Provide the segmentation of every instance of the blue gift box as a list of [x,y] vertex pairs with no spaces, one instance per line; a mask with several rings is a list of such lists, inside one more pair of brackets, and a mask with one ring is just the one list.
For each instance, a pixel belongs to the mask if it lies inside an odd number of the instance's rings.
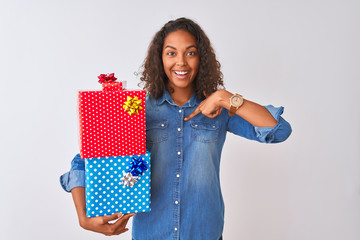
[[109,157],[89,158],[85,159],[86,179],[86,201],[87,217],[104,216],[120,212],[124,214],[129,213],[148,212],[152,209],[150,208],[151,186],[151,175],[150,152],[147,151],[145,155],[136,155]]

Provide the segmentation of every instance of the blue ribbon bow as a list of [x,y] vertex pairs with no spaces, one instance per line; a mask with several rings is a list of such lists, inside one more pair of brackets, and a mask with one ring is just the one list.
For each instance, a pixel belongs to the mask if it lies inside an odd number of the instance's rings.
[[137,157],[139,158],[133,157],[131,162],[130,163],[130,167],[127,171],[127,172],[131,172],[132,176],[137,176],[141,175],[148,169],[146,165],[146,163],[141,156]]

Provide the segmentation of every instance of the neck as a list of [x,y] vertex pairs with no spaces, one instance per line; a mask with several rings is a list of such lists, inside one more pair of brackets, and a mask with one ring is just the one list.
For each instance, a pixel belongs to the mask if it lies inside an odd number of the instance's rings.
[[174,89],[174,91],[173,92],[169,92],[172,99],[173,99],[174,103],[181,107],[182,106],[190,100],[193,95],[194,92],[193,89]]

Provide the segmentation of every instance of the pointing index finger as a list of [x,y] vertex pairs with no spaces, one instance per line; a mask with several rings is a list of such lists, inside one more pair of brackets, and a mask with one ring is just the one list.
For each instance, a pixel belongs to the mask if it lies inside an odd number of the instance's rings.
[[200,104],[190,115],[184,118],[184,121],[188,121],[189,120],[201,112],[200,108]]

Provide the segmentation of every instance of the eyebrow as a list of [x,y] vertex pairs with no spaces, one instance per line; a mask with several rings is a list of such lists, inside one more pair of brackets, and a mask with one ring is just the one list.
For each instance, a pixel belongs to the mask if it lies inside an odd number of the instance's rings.
[[[172,46],[168,45],[167,46],[166,45],[164,49],[168,48],[172,48],[172,49],[176,50],[176,48]],[[196,48],[197,48],[196,45],[191,45],[187,47],[186,50],[187,50],[193,47]]]

